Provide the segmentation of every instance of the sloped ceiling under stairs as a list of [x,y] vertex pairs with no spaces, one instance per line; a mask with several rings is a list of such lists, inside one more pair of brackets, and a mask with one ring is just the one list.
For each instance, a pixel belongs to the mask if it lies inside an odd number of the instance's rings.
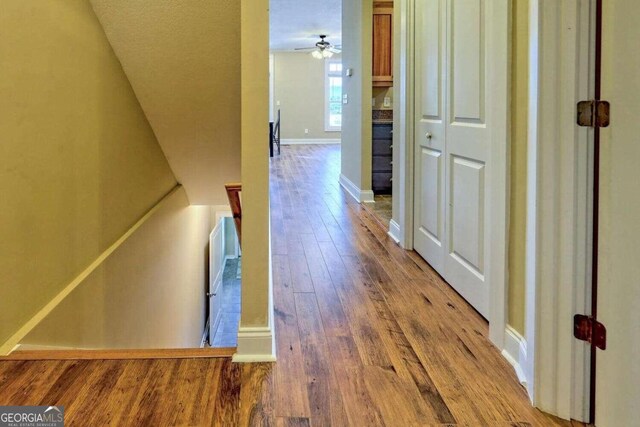
[[185,188],[191,204],[206,205],[227,204],[224,183],[240,181],[240,2],[236,0],[91,0],[93,7],[150,123],[176,177]]

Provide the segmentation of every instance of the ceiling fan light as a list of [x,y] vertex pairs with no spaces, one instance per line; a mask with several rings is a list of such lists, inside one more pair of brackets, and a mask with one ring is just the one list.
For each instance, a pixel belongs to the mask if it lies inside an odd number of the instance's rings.
[[322,59],[323,58],[323,54],[319,51],[317,50],[315,50],[311,52],[311,54],[314,58],[318,59]]
[[322,51],[322,57],[327,58],[331,58],[333,56],[333,52],[330,51],[326,49]]

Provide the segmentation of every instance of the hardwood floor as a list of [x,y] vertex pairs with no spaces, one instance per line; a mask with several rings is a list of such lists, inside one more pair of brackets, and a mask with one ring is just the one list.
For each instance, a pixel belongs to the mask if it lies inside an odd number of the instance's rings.
[[416,254],[402,250],[389,239],[377,220],[341,190],[337,184],[340,164],[338,146],[282,146],[282,156],[272,159],[272,218],[274,297],[278,355],[277,364],[233,365],[228,359],[168,360],[0,362],[0,405],[66,405],[67,425],[111,425],[154,426],[175,425],[376,426],[571,426],[532,408],[511,367],[487,339],[488,324],[445,283]]
[[[476,426],[523,425],[569,425],[533,409],[512,368],[489,341],[487,323],[416,254],[402,250],[392,242],[378,221],[338,186],[340,146],[296,146],[284,148],[282,156],[272,161],[272,209],[274,286],[279,364],[276,368],[276,396],[295,395],[295,400],[276,403],[275,410],[278,416],[308,417],[338,425],[472,425]],[[307,378],[307,384],[291,382],[292,378]]]

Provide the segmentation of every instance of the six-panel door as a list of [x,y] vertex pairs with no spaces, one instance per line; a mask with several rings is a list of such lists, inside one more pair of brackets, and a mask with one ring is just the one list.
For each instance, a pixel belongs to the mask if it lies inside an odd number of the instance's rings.
[[473,307],[487,318],[489,307],[489,291],[486,279],[489,223],[487,197],[490,192],[488,174],[490,147],[488,117],[490,88],[487,84],[491,61],[488,60],[487,27],[491,24],[484,0],[431,0],[416,2],[416,114],[415,213],[414,247]]

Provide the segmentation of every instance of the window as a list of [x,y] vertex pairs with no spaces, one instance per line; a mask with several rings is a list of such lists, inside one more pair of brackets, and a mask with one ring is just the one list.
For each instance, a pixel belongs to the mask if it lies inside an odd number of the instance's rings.
[[332,60],[327,60],[325,63],[325,84],[326,88],[325,103],[325,131],[340,131],[342,118],[342,65],[340,61]]

